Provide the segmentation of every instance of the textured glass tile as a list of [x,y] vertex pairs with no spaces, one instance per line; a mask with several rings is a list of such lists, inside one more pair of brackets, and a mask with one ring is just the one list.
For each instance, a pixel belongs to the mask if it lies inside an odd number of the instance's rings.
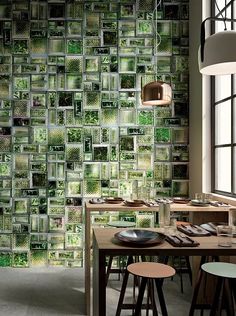
[[81,196],[81,182],[79,181],[75,181],[73,182],[71,181],[67,183],[67,195],[68,197],[73,196],[71,197]]
[[[0,249],[3,250],[11,250],[12,245],[11,240],[12,240],[12,236],[9,234],[1,234],[0,237]],[[0,267],[1,265],[1,258],[0,260]]]
[[94,163],[92,164],[88,163],[90,164],[85,163],[84,166],[84,178],[100,179],[100,171],[101,173],[100,168],[101,170],[100,164],[94,164]]
[[59,145],[64,144],[65,134],[65,129],[63,128],[52,128],[48,130],[48,143],[51,145]]
[[29,248],[29,235],[27,234],[13,234],[13,249],[18,250],[16,249],[23,250],[28,250]]
[[101,113],[103,114],[101,116],[102,120],[102,124],[105,125],[110,125],[114,126],[117,125],[118,121],[118,111],[115,109],[103,109]]
[[145,170],[152,169],[152,156],[149,154],[139,154],[138,157],[138,161],[137,165],[138,169],[143,169]]
[[14,252],[13,255],[13,266],[16,267],[28,267],[29,265],[29,253],[27,252]]
[[29,89],[29,82],[30,84],[29,79],[30,79],[29,76],[23,76],[21,77],[14,77],[14,90],[18,91],[27,90]]
[[3,253],[0,253],[0,267],[11,267],[12,263],[12,253],[5,252],[1,252]]
[[83,195],[86,197],[100,197],[101,195],[101,185],[100,181],[96,181],[88,180],[86,181],[84,181],[83,190],[84,190]]
[[74,234],[66,233],[65,248],[68,249],[76,249],[81,248],[83,244],[82,235],[80,234]]
[[169,161],[170,159],[170,147],[168,146],[156,146],[156,161]]
[[81,21],[68,21],[67,24],[67,35],[70,36],[81,36],[82,29],[82,25]]
[[94,92],[92,91],[90,92],[91,91],[85,93],[84,107],[87,108],[96,108],[96,109],[100,107],[100,101],[101,103],[100,97],[100,93]]
[[67,209],[66,207],[67,219],[67,223],[82,223],[82,212],[81,208],[72,207],[68,207]]
[[31,53],[36,54],[45,54],[47,51],[47,42],[46,38],[33,38],[32,40],[31,38],[30,47]]
[[133,125],[136,124],[136,112],[132,110],[121,110],[120,113],[120,125],[131,125],[129,124]]
[[143,228],[155,227],[154,226],[154,214],[137,214],[136,217],[136,227]]
[[99,123],[99,112],[97,111],[84,111],[84,124],[87,125],[98,125]]
[[50,53],[55,54],[53,53],[57,54],[61,54],[65,53],[65,43],[64,39],[49,39],[49,49]]
[[67,145],[66,148],[66,159],[69,161],[82,161],[82,146],[71,145]]
[[47,251],[36,250],[32,250],[31,252],[30,261],[30,265],[34,267],[41,266],[46,266],[47,264]]
[[[11,138],[9,137],[0,137],[0,151],[3,152],[9,152],[11,149]],[[8,167],[7,169],[5,164],[5,169],[3,166],[3,169],[7,170],[5,171],[7,172]],[[1,175],[1,170],[0,173]]]
[[14,40],[13,45],[13,52],[16,54],[28,54],[29,51],[28,42],[27,40]]
[[66,59],[66,71],[68,72],[77,73],[82,72],[83,66],[83,59],[81,57],[73,56],[75,57],[67,56]]
[[76,19],[77,18],[82,18],[83,16],[83,4],[76,1],[74,3],[72,2],[73,3],[68,3],[66,7],[67,17],[70,18]]

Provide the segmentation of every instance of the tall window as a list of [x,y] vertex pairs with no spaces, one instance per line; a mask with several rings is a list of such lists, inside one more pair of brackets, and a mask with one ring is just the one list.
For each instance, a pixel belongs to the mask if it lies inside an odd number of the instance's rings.
[[[213,156],[212,173],[213,177],[212,186],[212,191],[223,195],[236,196],[236,108],[235,110],[236,102],[236,79],[235,75],[226,75],[222,76],[218,76],[212,77],[212,138],[213,150],[212,152]],[[217,6],[215,1],[213,0],[212,1],[213,16],[222,17],[232,18],[236,17],[236,3],[232,0],[217,0]],[[224,22],[215,21],[212,25],[212,32],[214,33],[224,31],[225,27]],[[226,22],[226,26],[227,30],[236,29],[236,23],[230,22]]]

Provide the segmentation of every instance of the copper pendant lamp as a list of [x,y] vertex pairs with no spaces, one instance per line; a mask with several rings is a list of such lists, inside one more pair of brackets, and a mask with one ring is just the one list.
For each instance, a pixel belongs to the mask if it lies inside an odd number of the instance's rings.
[[[171,86],[163,81],[159,80],[155,80],[157,81],[150,82],[142,86],[142,82],[141,80],[142,91],[141,95],[142,105],[153,106],[167,106],[171,104],[172,100],[172,91]],[[161,41],[161,37],[157,30],[157,24],[156,26],[157,18],[157,9],[159,5],[160,5],[162,0],[159,0],[159,1],[156,5],[153,11],[152,23],[153,25],[153,30],[155,34],[154,56],[157,56],[158,46],[160,45]]]
[[156,81],[148,83],[142,88],[142,104],[144,105],[153,106],[158,105],[163,106],[170,105],[172,100],[172,90],[170,86],[166,83],[162,81]]

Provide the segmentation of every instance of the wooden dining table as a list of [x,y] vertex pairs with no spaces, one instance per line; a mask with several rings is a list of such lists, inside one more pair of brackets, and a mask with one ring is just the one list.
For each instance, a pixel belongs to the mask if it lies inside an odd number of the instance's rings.
[[[218,247],[218,240],[216,236],[198,237],[190,237],[200,243],[198,247],[175,247],[171,245],[166,241],[160,244],[156,244],[151,246],[139,246],[122,243],[113,236],[122,229],[110,228],[108,229],[96,228],[93,231],[93,311],[92,316],[106,316],[106,256],[142,256],[140,255],[149,256],[236,256],[236,244],[232,244],[232,247]],[[152,228],[151,231],[158,231],[158,228]]]

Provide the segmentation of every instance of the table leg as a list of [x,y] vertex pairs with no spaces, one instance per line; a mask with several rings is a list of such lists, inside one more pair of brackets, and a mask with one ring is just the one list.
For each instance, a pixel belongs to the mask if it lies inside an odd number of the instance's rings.
[[106,256],[100,251],[98,249],[96,242],[94,242],[93,245],[93,251],[94,249],[93,258],[93,311],[92,315],[95,316],[105,316],[106,314],[106,267],[105,262],[106,264]]
[[91,308],[90,303],[91,305],[91,261],[90,257],[91,255],[90,251],[91,245],[91,239],[90,234],[91,234],[90,230],[91,230],[90,218],[90,214],[89,210],[85,207],[85,261],[84,265],[85,279],[85,292],[86,308],[86,312],[88,316],[90,316]]

